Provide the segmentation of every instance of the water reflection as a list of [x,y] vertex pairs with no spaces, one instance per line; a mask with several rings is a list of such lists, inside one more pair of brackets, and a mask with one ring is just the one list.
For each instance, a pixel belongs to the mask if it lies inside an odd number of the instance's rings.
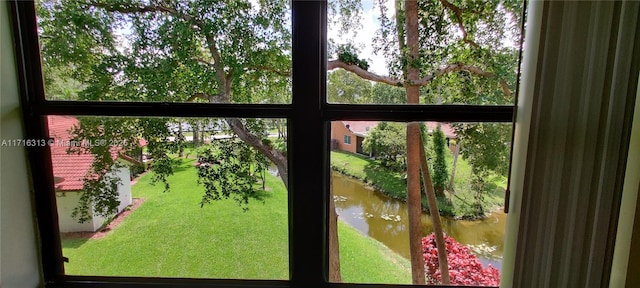
[[[406,258],[410,258],[409,249],[409,244],[407,208],[405,203],[387,197],[366,187],[360,182],[337,173],[332,175],[334,198],[339,219],[348,223],[362,233],[371,237],[384,244],[392,250]],[[503,250],[503,239],[506,220],[506,215],[500,212],[490,214],[486,219],[475,221],[456,220],[448,218],[442,218],[444,231],[463,245],[472,245],[479,248],[484,255],[476,254],[485,265],[489,263],[500,270]],[[422,231],[423,237],[433,232],[431,220],[427,214],[422,215]]]

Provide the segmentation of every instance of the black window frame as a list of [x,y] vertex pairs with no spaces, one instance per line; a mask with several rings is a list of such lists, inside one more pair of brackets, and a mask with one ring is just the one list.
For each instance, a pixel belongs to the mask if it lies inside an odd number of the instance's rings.
[[[209,104],[187,103],[104,102],[49,101],[45,100],[34,1],[12,0],[8,2],[12,19],[22,110],[27,139],[48,139],[47,115],[132,116],[272,118],[286,118],[288,127],[289,207],[289,260],[290,280],[245,280],[85,276],[64,275],[64,261],[59,234],[50,150],[46,147],[27,147],[39,240],[40,258],[45,287],[320,287],[372,287],[368,284],[332,283],[328,282],[328,246],[330,123],[337,120],[370,120],[407,122],[418,121],[463,122],[513,122],[515,105],[365,105],[329,104],[326,97],[327,35],[327,1],[292,1],[292,104],[265,105],[257,104]],[[405,285],[382,285],[386,287],[408,287]],[[307,153],[310,151],[322,151],[322,153]]]
[[346,144],[351,144],[351,136],[345,134],[344,137],[343,142]]

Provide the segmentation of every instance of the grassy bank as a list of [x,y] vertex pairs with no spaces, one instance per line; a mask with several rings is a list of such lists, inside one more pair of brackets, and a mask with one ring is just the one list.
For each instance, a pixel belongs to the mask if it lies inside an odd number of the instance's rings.
[[[406,183],[401,172],[391,171],[380,165],[378,161],[356,154],[339,151],[331,151],[331,165],[332,169],[346,175],[359,179],[390,197],[404,201],[406,200]],[[457,218],[476,218],[481,215],[475,215],[471,206],[474,201],[474,193],[471,189],[471,168],[465,160],[459,157],[454,182],[454,193],[447,193],[450,204],[439,201],[438,206],[442,215]],[[506,178],[490,172],[490,177],[487,181],[488,185],[482,205],[488,211],[499,209],[503,205],[504,197],[504,187],[506,187]],[[453,161],[452,153],[448,152],[446,156],[449,172]],[[426,209],[427,205],[425,197],[423,196],[423,208]]]
[[[63,239],[63,254],[70,259],[65,265],[66,273],[72,275],[132,276],[163,277],[264,279],[288,279],[288,228],[287,193],[280,179],[269,175],[266,181],[267,191],[262,193],[264,202],[251,201],[246,213],[232,200],[221,200],[200,208],[200,201],[204,188],[196,184],[197,175],[191,159],[178,159],[179,163],[169,181],[172,190],[164,194],[162,185],[152,185],[150,173],[142,176],[132,188],[133,197],[144,198],[145,202],[102,239]],[[340,224],[339,229],[342,253],[343,279],[350,282],[367,281],[397,283],[410,279],[410,272],[403,264],[396,261],[392,252],[381,244],[360,234],[348,225]]]

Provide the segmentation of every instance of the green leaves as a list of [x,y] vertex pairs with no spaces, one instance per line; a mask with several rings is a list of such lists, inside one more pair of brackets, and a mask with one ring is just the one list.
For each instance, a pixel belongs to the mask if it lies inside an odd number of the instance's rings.
[[370,99],[372,90],[372,86],[370,82],[344,70],[340,69],[341,70],[334,71],[328,74],[327,94],[328,101],[334,103],[367,103]]
[[345,45],[339,45],[337,48],[337,52],[338,60],[346,64],[351,65],[355,65],[359,67],[364,70],[368,70],[369,66],[368,62],[366,60],[358,58],[356,50],[350,43]]
[[445,136],[443,132],[440,124],[438,124],[436,129],[433,133],[433,149],[435,153],[435,159],[433,163],[433,184],[436,191],[436,195],[443,195],[444,189],[446,187],[449,175],[446,163],[445,154],[445,149],[447,149],[447,145]]
[[248,210],[248,206],[249,198],[260,199],[259,194],[255,186],[258,182],[258,178],[268,167],[268,161],[265,157],[243,142],[235,139],[229,140],[221,140],[215,141],[209,145],[203,146],[198,149],[197,154],[198,159],[196,164],[198,176],[198,183],[204,186],[205,192],[201,201],[201,206],[218,200],[232,198],[236,201],[243,210]]
[[372,153],[376,159],[380,160],[382,165],[396,171],[402,171],[405,169],[406,161],[406,126],[404,123],[386,122],[380,122],[375,128],[371,129],[370,133],[364,140],[362,145],[365,152]]

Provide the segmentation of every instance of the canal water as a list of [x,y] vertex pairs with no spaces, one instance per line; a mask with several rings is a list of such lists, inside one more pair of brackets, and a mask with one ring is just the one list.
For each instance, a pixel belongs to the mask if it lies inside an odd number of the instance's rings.
[[[332,172],[334,198],[339,219],[351,225],[364,234],[379,241],[395,252],[408,259],[410,258],[409,250],[407,208],[406,203],[388,197],[366,186],[360,181]],[[452,237],[462,244],[470,247],[473,252],[485,266],[489,263],[500,271],[501,267],[506,220],[506,216],[503,212],[490,213],[486,219],[474,221],[456,220],[449,218],[442,218],[443,228],[446,234]],[[427,214],[423,212],[422,219],[422,235],[425,236],[433,232],[431,220]]]

